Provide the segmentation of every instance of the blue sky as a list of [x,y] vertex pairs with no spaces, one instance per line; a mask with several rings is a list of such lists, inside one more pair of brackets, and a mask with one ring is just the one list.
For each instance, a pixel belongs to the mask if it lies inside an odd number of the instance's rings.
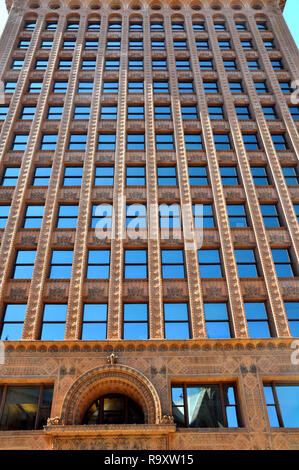
[[[287,23],[296,42],[299,48],[299,30],[298,26],[299,10],[299,0],[287,0],[286,6],[284,12],[284,16]],[[5,0],[0,0],[0,33],[1,35],[7,16],[7,12],[5,4]]]

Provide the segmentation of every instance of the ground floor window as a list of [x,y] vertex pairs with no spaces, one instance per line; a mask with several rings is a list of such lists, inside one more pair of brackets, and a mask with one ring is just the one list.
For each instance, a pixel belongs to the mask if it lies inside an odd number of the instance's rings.
[[83,420],[83,424],[95,425],[100,424],[144,424],[144,415],[142,410],[137,403],[127,396],[119,394],[111,394],[102,396],[95,400],[88,409]]

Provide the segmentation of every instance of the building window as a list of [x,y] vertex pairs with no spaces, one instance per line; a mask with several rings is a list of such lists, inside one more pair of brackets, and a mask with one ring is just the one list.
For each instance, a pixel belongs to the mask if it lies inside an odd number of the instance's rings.
[[128,120],[129,119],[144,119],[144,106],[128,106],[127,113]]
[[21,151],[26,149],[27,142],[28,138],[28,135],[22,134],[16,134],[14,137],[13,143],[12,146],[12,150]]
[[267,82],[261,81],[257,82],[254,82],[256,92],[259,94],[269,93],[268,92],[268,91],[266,83]]
[[103,90],[102,88],[103,93],[118,93],[118,87],[119,83],[118,82],[114,82],[106,81],[108,82],[103,82]]
[[172,385],[172,413],[175,422],[178,427],[189,428],[232,428],[241,426],[235,388],[234,384],[230,383],[189,384],[176,384]]
[[0,120],[5,120],[9,109],[9,106],[0,106]]
[[96,68],[96,60],[82,60],[81,69],[82,70],[95,70]]
[[214,134],[214,142],[216,150],[229,150],[232,148],[229,135],[227,134]]
[[46,24],[45,30],[46,29],[48,31],[56,31],[58,23],[55,21],[48,21]]
[[13,269],[12,276],[13,279],[32,279],[33,270],[35,259],[36,254],[36,250],[18,250],[17,253]]
[[100,22],[96,21],[93,21],[89,22],[87,27],[87,31],[98,32],[100,31]]
[[24,62],[24,60],[13,60],[11,67],[11,69],[16,70],[21,70],[23,66]]
[[117,118],[117,106],[102,106],[101,109],[100,119],[112,119],[116,120]]
[[280,219],[278,213],[276,204],[260,204],[260,207],[265,227],[273,228],[274,227],[279,227],[281,226]]
[[171,28],[172,26],[172,31],[184,31],[184,22],[180,21],[175,21],[177,22],[172,22]]
[[156,134],[156,149],[159,150],[174,150],[174,141],[173,134]]
[[267,338],[271,336],[270,334],[267,314],[265,304],[262,302],[244,302],[244,305],[247,322],[248,330],[250,338]]
[[213,70],[214,66],[213,68],[213,61],[211,60],[199,60],[200,69],[203,70]]
[[[194,93],[194,91],[193,82],[178,81],[179,92],[182,93]],[[168,82],[167,84],[167,93],[168,91]]]
[[280,383],[272,382],[270,383],[265,383],[264,386],[265,399],[267,407],[270,426],[276,428],[280,427],[291,428],[299,427],[298,403],[299,389],[299,384],[295,383]]
[[71,70],[72,65],[72,61],[70,60],[60,60],[58,65],[58,69],[61,70]]
[[292,337],[299,337],[299,302],[289,302],[285,301],[284,303],[285,309],[287,316]]
[[5,228],[7,221],[10,209],[10,205],[0,205],[0,229],[1,229]]
[[274,107],[272,106],[262,106],[263,114],[264,112],[265,119],[270,120],[277,119],[277,115]]
[[231,49],[231,45],[230,41],[226,41],[222,40],[220,41],[218,41],[219,48],[222,50],[229,50]]
[[143,41],[141,40],[130,40],[129,43],[129,49],[134,50],[143,50]]
[[47,119],[54,119],[58,120],[62,118],[63,108],[63,106],[49,106],[48,111]]
[[280,87],[282,92],[285,94],[287,94],[292,93],[293,89],[292,91],[291,83],[289,82],[279,82]]
[[144,91],[144,82],[137,82],[134,81],[130,82],[129,80],[128,85],[128,93],[143,93]]
[[202,139],[200,134],[186,134],[184,135],[185,139],[185,144],[186,150],[203,150],[203,148]]
[[87,273],[86,275],[87,279],[109,279],[110,265],[110,250],[92,250],[90,249],[88,253],[88,258]]
[[178,204],[173,204],[169,205],[165,204],[161,204],[159,207],[160,221],[160,228],[163,229],[168,228],[166,229],[173,228],[180,228],[181,226],[181,222],[180,205]]
[[133,304],[129,303],[125,303],[123,307],[123,339],[128,340],[133,340],[131,339],[140,340],[148,340],[148,305],[144,303]]
[[98,48],[98,41],[90,40],[86,40],[85,45],[85,49],[88,50],[97,50]]
[[217,82],[207,81],[205,81],[203,82],[204,90],[206,93],[218,93],[219,91]]
[[[54,82],[53,88],[53,92],[56,93],[66,93],[68,85],[68,82]],[[37,89],[34,86],[34,91],[29,91],[36,93],[40,91],[41,90]],[[42,87],[42,84],[41,85]]]
[[52,255],[49,276],[50,279],[70,279],[71,275],[73,259],[73,250],[53,250]]
[[127,166],[126,171],[126,186],[145,186],[146,182],[145,167],[141,166],[134,167],[132,166]]
[[256,25],[257,23],[257,27],[259,31],[264,31],[268,30],[267,25],[267,23],[265,22],[257,22]]
[[76,41],[74,40],[67,40],[63,42],[63,49],[73,50],[75,49]]
[[31,21],[26,21],[24,25],[24,30],[29,31],[33,31],[35,29],[36,23],[37,22]]
[[129,60],[129,70],[143,70],[143,60]]
[[251,172],[253,179],[255,185],[258,186],[269,185],[269,182],[267,172],[265,167],[251,167]]
[[52,167],[36,167],[35,170],[33,179],[32,184],[32,186],[48,186],[50,178]]
[[279,278],[286,277],[294,277],[294,273],[292,264],[288,249],[275,249],[271,249],[273,260],[275,265],[276,273]]
[[93,82],[89,82],[83,81],[82,82],[78,82],[78,90],[77,88],[78,93],[92,93],[93,89]]
[[245,31],[247,30],[246,25],[244,22],[236,22],[235,24],[237,31]]
[[243,142],[246,150],[259,150],[260,148],[257,135],[255,134],[243,134]]
[[157,20],[153,20],[152,22],[151,20],[150,30],[154,32],[155,31],[164,31],[163,21],[161,20],[162,21]]
[[21,339],[27,304],[18,304],[6,304],[4,311],[3,316],[0,323],[0,330],[1,334],[0,336],[2,341],[13,341]]
[[198,252],[199,270],[201,278],[222,278],[223,276],[221,265],[219,250],[217,249],[199,249]]
[[222,182],[223,186],[227,186],[238,185],[240,184],[238,178],[237,170],[236,167],[231,166],[229,167],[221,167],[219,168]]
[[167,61],[165,60],[152,60],[152,69],[155,70],[167,70]]
[[24,50],[28,49],[28,48],[30,44],[30,40],[20,40],[17,47],[19,48],[17,49],[26,49]]
[[284,68],[282,63],[281,60],[271,60],[271,64],[274,70],[282,70]]
[[235,108],[238,119],[251,119],[251,117],[249,109],[247,106],[236,106]]
[[243,93],[244,91],[243,89],[242,82],[234,81],[230,81],[229,84],[230,89],[231,93]]
[[99,397],[89,408],[86,413],[83,420],[83,424],[93,425],[118,424],[144,424],[144,415],[141,407],[137,403],[127,396],[118,394],[111,394]]
[[127,150],[145,150],[145,135],[143,134],[127,134]]
[[12,186],[10,187],[16,186],[18,178],[19,171],[20,169],[16,167],[6,167],[4,170],[1,182],[1,186]]
[[224,119],[224,114],[223,107],[221,106],[208,106],[208,108],[210,119]]
[[227,305],[226,303],[220,303],[204,303],[205,321],[206,324],[207,338],[212,339],[223,339],[231,337],[229,320],[228,316]]
[[254,278],[259,276],[254,250],[250,249],[235,249],[235,256],[238,270],[239,278]]
[[295,120],[299,120],[299,106],[289,106],[289,110],[293,119]]
[[23,224],[23,228],[41,228],[44,211],[44,205],[27,205],[24,222]]
[[142,204],[134,204],[130,205],[126,205],[126,227],[129,228],[136,230],[147,227],[147,222],[146,205]]
[[280,151],[282,150],[286,150],[289,148],[285,137],[283,134],[272,134],[272,139],[275,149]]
[[258,60],[247,60],[247,62],[249,70],[259,70],[260,68]]
[[158,186],[176,186],[177,184],[176,169],[175,167],[158,167],[157,170],[158,182]]
[[129,31],[142,32],[143,30],[143,28],[142,21],[133,20],[135,21],[130,21],[129,27]]
[[198,119],[197,109],[196,106],[181,106],[182,119]]
[[73,21],[69,21],[67,24],[66,30],[69,31],[77,32],[79,29],[79,22]]
[[152,40],[151,42],[151,46],[152,50],[156,50],[165,49],[165,45],[164,41],[160,41]]
[[299,221],[299,204],[293,204],[295,212],[295,213],[297,217],[298,223]]
[[190,339],[189,316],[188,307],[188,303],[164,303],[164,321],[165,335],[165,339]]
[[155,106],[154,109],[155,113],[154,117],[156,118],[154,119],[171,119],[171,110],[170,106]]
[[288,186],[297,185],[299,184],[299,174],[297,170],[297,167],[282,167],[282,171],[285,179],[285,181]]
[[235,60],[223,60],[223,63],[225,70],[229,71],[230,70],[237,70],[237,68]]
[[109,40],[111,41],[108,40],[107,42],[106,49],[109,50],[109,49],[111,50],[115,49],[119,50],[121,45],[121,42],[116,40],[117,41],[113,41]]
[[208,185],[207,170],[205,166],[189,166],[188,170],[189,174],[189,182],[191,186],[197,185],[204,186]]
[[1,410],[0,425],[0,430],[5,431],[18,430],[22,431],[27,430],[42,430],[47,423],[48,416],[51,416],[51,412],[53,392],[53,386],[49,385],[39,385],[5,386],[0,387],[0,394],[2,397],[3,406]]
[[180,279],[185,278],[185,274],[184,259],[183,250],[161,250],[162,266],[162,279]]
[[226,30],[226,26],[224,22],[216,22],[218,23],[214,23],[215,32],[216,31],[224,31]]
[[78,205],[60,205],[59,208],[57,223],[57,228],[76,228],[77,224],[78,212]]
[[209,42],[207,41],[201,41],[197,40],[196,42],[196,46],[198,50],[208,50],[209,48]]
[[41,150],[54,150],[56,149],[57,137],[58,137],[57,134],[44,134],[42,135],[41,146]]
[[272,40],[266,40],[268,41],[264,41],[264,45],[267,50],[271,50],[275,49],[274,41]]
[[5,85],[4,92],[8,94],[13,93],[14,93],[16,86],[17,82],[9,81],[4,83],[6,84]]
[[179,70],[190,70],[190,64],[189,60],[176,60],[176,69]]
[[64,177],[63,182],[63,186],[81,186],[82,180],[83,168],[81,167],[65,167]]
[[97,186],[113,186],[114,182],[114,167],[110,167],[98,166],[95,169],[95,178],[94,185]]
[[46,60],[37,60],[35,64],[35,69],[38,70],[46,70],[46,69],[48,65],[48,61]]
[[245,208],[244,204],[227,204],[227,210],[230,226],[231,228],[235,228],[246,227],[248,226]]
[[196,204],[192,204],[193,209],[194,223],[195,228],[197,227],[210,228],[214,228],[215,226],[214,218],[213,213],[213,206],[210,204],[201,204],[202,208],[202,218],[201,215],[197,215],[196,208]]
[[251,49],[253,49],[252,41],[251,40],[247,40],[245,41],[241,41],[242,48],[246,50]]
[[65,330],[66,317],[67,313],[67,304],[45,304],[44,306],[42,326],[40,340],[50,341],[53,340],[64,340]]
[[193,24],[193,31],[205,31],[205,25],[203,21],[194,21]]
[[105,63],[105,70],[119,70],[120,61],[118,60],[106,60]]
[[147,279],[147,250],[125,250],[124,255],[124,279]]
[[71,134],[70,137],[69,141],[69,145],[68,149],[71,150],[84,150],[86,149],[87,135],[85,134]]
[[[74,113],[73,118],[76,119],[89,119],[90,117],[90,106],[76,106],[74,110]],[[61,109],[63,109],[62,107]]]
[[110,21],[108,27],[108,31],[121,31],[122,27],[121,21]]
[[96,204],[92,206],[91,224],[91,228],[110,229],[112,226],[112,207],[110,204],[104,205],[106,204],[96,205]]
[[84,340],[105,340],[107,333],[107,316],[108,304],[93,304],[85,303],[83,310],[82,330],[81,339]]

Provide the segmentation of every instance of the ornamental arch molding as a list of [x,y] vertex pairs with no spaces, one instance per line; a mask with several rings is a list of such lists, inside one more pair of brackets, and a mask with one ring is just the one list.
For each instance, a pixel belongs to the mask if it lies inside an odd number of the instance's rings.
[[145,424],[159,424],[161,417],[161,403],[157,391],[151,382],[141,373],[135,369],[127,366],[117,364],[91,369],[78,378],[69,389],[63,401],[61,416],[61,424],[68,425],[80,425],[89,406],[100,396],[111,393],[118,393],[126,395],[134,400],[143,409],[145,420]]

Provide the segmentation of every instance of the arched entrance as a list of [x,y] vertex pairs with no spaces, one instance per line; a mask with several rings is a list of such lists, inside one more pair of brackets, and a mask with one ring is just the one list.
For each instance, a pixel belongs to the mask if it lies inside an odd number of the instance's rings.
[[142,409],[136,402],[126,395],[118,394],[107,394],[100,397],[93,402],[85,414],[82,424],[94,425],[109,424],[144,424],[144,414]]
[[130,367],[117,364],[93,369],[87,372],[77,379],[66,394],[62,407],[61,416],[61,423],[67,425],[82,424],[91,406],[101,397],[116,395],[124,396],[130,399],[131,415],[133,412],[134,406],[141,410],[144,424],[159,424],[161,417],[161,406],[159,397],[155,388],[148,378],[138,371]]

